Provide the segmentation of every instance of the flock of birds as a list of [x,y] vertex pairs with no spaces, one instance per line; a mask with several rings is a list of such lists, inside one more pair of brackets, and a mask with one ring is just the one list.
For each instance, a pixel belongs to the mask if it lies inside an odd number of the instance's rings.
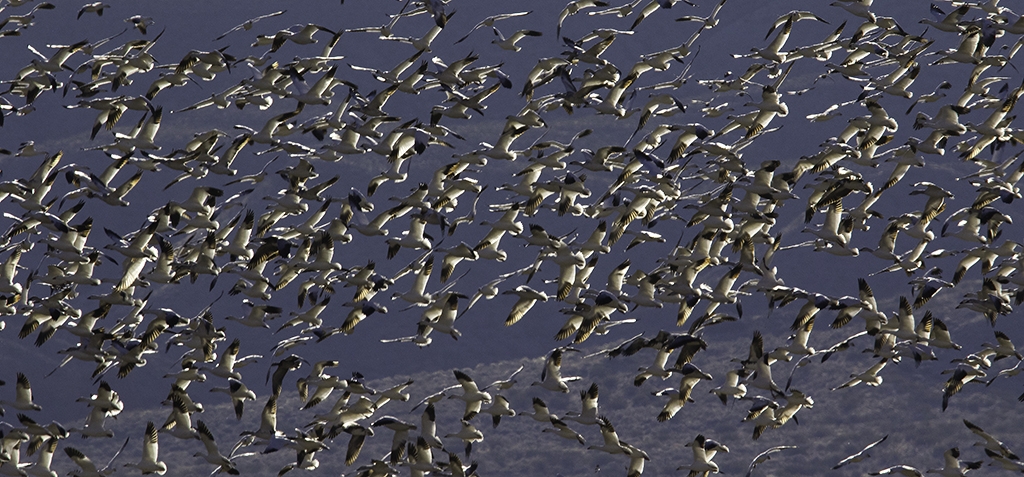
[[[1022,370],[1013,311],[1024,299],[1024,259],[1012,217],[1024,170],[1014,108],[1024,89],[1012,60],[1024,42],[1024,19],[998,0],[901,5],[926,19],[885,17],[869,0],[838,0],[813,12],[800,10],[757,20],[758,32],[730,27],[731,10],[750,6],[739,0],[697,5],[687,0],[571,1],[559,11],[502,11],[463,23],[472,10],[507,8],[510,4],[431,0],[378,3],[390,13],[383,26],[331,25],[326,18],[275,31],[265,25],[298,17],[285,10],[263,13],[216,36],[161,29],[161,21],[96,1],[75,12],[44,1],[6,0],[0,7],[0,42],[29,41],[26,56],[5,46],[0,105],[0,204],[7,224],[0,238],[0,336],[6,348],[27,339],[59,362],[48,375],[31,352],[4,354],[0,395],[0,476],[54,476],[73,465],[70,475],[171,474],[184,463],[162,458],[157,444],[183,444],[213,471],[239,474],[246,461],[278,456],[279,474],[321,469],[319,459],[344,460],[344,475],[502,475],[474,452],[511,420],[532,422],[543,445],[583,446],[594,456],[608,454],[631,477],[668,458],[691,476],[719,473],[731,454],[719,428],[673,430],[674,456],[649,453],[650,436],[616,434],[621,415],[598,410],[600,376],[564,376],[562,362],[641,360],[631,384],[664,405],[641,426],[668,426],[721,401],[755,442],[769,431],[781,441],[747,463],[747,476],[804,452],[774,431],[860,385],[879,387],[895,365],[934,388],[912,404],[954,412]],[[487,386],[475,382],[468,367],[446,371],[448,383],[403,379],[377,387],[360,372],[332,374],[333,368],[359,370],[378,360],[399,370],[423,348],[443,346],[471,366],[490,358],[458,353],[469,341],[509,353],[541,346],[550,352]],[[943,450],[943,466],[926,471],[950,477],[978,469],[1024,472],[1022,457],[984,428],[997,422],[968,421],[955,431],[981,439]],[[33,396],[32,382],[86,374],[98,390],[78,400],[90,409],[80,428],[46,417],[75,396]],[[926,472],[903,463],[883,468],[865,460],[888,434],[847,458],[837,454],[833,468],[915,477]],[[49,113],[55,103],[74,112],[55,137],[15,137],[4,132]],[[167,418],[146,422],[140,445],[114,439],[109,419],[154,408]],[[59,29],[61,12],[110,36],[57,46],[41,36]],[[354,343],[368,320],[385,327],[388,337],[351,363],[331,354]],[[225,400],[193,391],[206,381],[210,392],[227,394],[238,422],[251,423],[236,442],[210,413]],[[126,406],[120,395],[141,384],[169,390],[162,404]],[[742,333],[750,347],[726,363],[708,359],[709,349]],[[468,322],[542,329],[518,343]],[[376,65],[348,63],[357,43],[381,44]],[[114,443],[106,467],[79,449],[98,440]],[[546,403],[579,392],[578,411],[551,410]],[[367,456],[363,444],[389,438],[386,455]],[[828,360],[842,352],[856,373],[837,373]],[[806,392],[811,379],[831,380],[826,394]],[[287,425],[278,425],[278,408],[298,404]],[[715,76],[719,64],[742,64],[746,71]],[[233,128],[203,128],[230,115]],[[540,376],[531,386],[519,382],[520,372]],[[135,463],[116,462],[118,454],[140,455]],[[679,384],[649,393],[657,380]],[[188,45],[166,47],[172,34]]]

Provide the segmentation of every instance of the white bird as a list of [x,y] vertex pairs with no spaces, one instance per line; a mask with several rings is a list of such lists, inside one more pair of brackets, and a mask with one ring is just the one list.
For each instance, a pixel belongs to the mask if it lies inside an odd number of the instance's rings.
[[844,458],[831,468],[834,470],[849,464],[859,462],[869,457],[870,457],[869,450],[885,441],[889,435],[885,435],[880,439],[866,446],[856,453]]
[[657,417],[658,422],[665,422],[673,417],[684,407],[687,402],[692,402],[691,396],[693,388],[702,380],[711,380],[712,376],[702,371],[691,363],[687,363],[678,371],[682,376],[679,387],[677,388],[669,388],[653,393],[656,396],[668,396],[669,399]]
[[797,446],[791,446],[785,445],[783,446],[778,446],[772,447],[758,454],[751,462],[748,468],[748,471],[745,477],[751,477],[752,474],[755,467],[771,459],[771,455],[784,450],[797,448]]
[[196,424],[196,431],[199,437],[206,449],[206,453],[196,453],[195,456],[202,455],[208,463],[218,466],[218,470],[226,472],[231,475],[239,475],[240,473],[231,460],[220,452],[215,442],[213,435],[206,425],[202,420],[198,420]]
[[145,438],[144,436],[142,459],[139,462],[126,464],[125,467],[134,467],[140,470],[144,474],[154,474],[163,475],[167,470],[167,466],[165,462],[158,460],[158,434],[154,423],[151,421],[147,423]]
[[972,445],[984,447],[984,449],[1014,460],[1019,460],[1019,457],[1015,454],[1002,442],[981,428],[967,420],[963,419],[965,426],[975,434],[983,439],[983,441],[976,442]]
[[620,441],[618,436],[611,422],[606,418],[602,417],[599,423],[603,440],[602,445],[598,446],[591,445],[587,448],[597,450],[611,454],[623,454],[627,455],[631,454],[631,450],[624,443]]
[[600,425],[600,419],[598,407],[599,388],[595,381],[588,389],[580,391],[581,404],[582,408],[581,412],[567,412],[562,418],[566,420],[571,420],[586,425]]
[[929,469],[924,473],[933,473],[938,474],[943,477],[964,477],[968,471],[980,468],[982,463],[981,461],[971,462],[960,462],[960,450],[956,446],[944,452],[944,466],[939,469]]
[[864,383],[870,386],[879,386],[883,380],[882,376],[877,375],[884,368],[888,361],[887,359],[883,358],[882,360],[875,364],[863,373],[855,373],[850,375],[850,379],[838,387],[833,388],[833,390],[841,389],[851,387],[861,383]]
[[761,389],[768,390],[773,396],[777,394],[782,394],[782,391],[774,381],[771,374],[771,363],[775,361],[770,358],[769,354],[764,354],[761,358],[756,361],[753,374],[746,379],[746,384]]
[[244,30],[246,31],[251,30],[255,23],[263,19],[273,17],[284,14],[286,10],[282,10],[262,15],[249,19],[218,36],[214,41],[219,41],[229,34],[239,30]]
[[244,402],[247,400],[255,400],[257,395],[252,391],[241,381],[230,376],[228,379],[229,386],[227,388],[215,387],[210,389],[211,392],[221,392],[227,394],[231,397],[236,416],[236,418],[240,420],[242,416],[244,408]]
[[561,374],[561,364],[564,351],[580,351],[573,348],[564,348],[560,347],[553,350],[545,360],[545,365],[541,375],[541,381],[532,383],[531,385],[538,386],[555,392],[568,393],[569,389],[566,383],[576,381],[582,378],[578,376],[563,377]]
[[107,412],[102,407],[93,407],[90,411],[82,428],[72,428],[68,431],[80,433],[84,437],[114,437],[113,431],[105,427],[105,420],[107,416]]
[[463,394],[450,396],[448,398],[456,398],[465,402],[465,409],[462,419],[467,421],[480,412],[482,403],[488,403],[492,402],[492,396],[485,391],[481,391],[471,377],[462,371],[454,370],[455,376],[462,388]]
[[41,411],[43,407],[33,402],[32,390],[29,380],[25,374],[19,372],[17,376],[15,394],[15,401],[0,400],[0,416],[4,415],[4,408],[1,406],[6,405],[18,410],[25,411]]
[[491,415],[492,417],[492,425],[496,428],[503,416],[515,416],[516,412],[510,405],[508,399],[500,395],[494,395],[491,405],[486,408],[481,409],[480,413]]
[[709,391],[717,395],[725,406],[727,403],[728,397],[732,396],[735,400],[744,397],[747,391],[746,384],[740,382],[740,378],[747,372],[743,369],[730,370],[726,374],[726,380],[724,384]]
[[513,307],[505,321],[505,326],[511,326],[518,322],[534,305],[538,301],[547,302],[548,296],[545,292],[536,290],[526,285],[519,285],[515,289],[503,291],[502,294],[513,294],[519,296],[519,298]]
[[874,0],[840,0],[829,4],[832,6],[837,6],[856,16],[863,18],[872,23],[876,22],[876,15],[870,11],[873,1]]
[[462,420],[459,432],[444,435],[447,438],[452,437],[456,437],[465,442],[465,449],[467,457],[470,455],[472,448],[472,444],[483,440],[484,436],[482,432],[477,429],[467,420]]
[[689,469],[688,477],[695,477],[702,474],[706,475],[709,473],[720,473],[718,464],[712,461],[715,455],[719,452],[730,452],[727,447],[710,439],[706,439],[702,434],[698,434],[696,438],[684,446],[691,447],[693,454],[693,461],[691,465],[687,466],[681,466],[676,470]]
[[532,404],[533,412],[521,412],[516,415],[528,416],[537,421],[543,423],[548,423],[552,418],[556,419],[559,417],[555,414],[551,413],[545,402],[540,397],[534,397],[532,400]]
[[870,472],[869,475],[902,475],[908,477],[923,477],[923,473],[913,467],[901,464],[882,469],[876,472]]
[[[38,451],[39,455],[37,461],[25,469],[28,474],[37,477],[58,477],[57,472],[51,469],[52,459],[57,447],[58,437],[48,437],[42,444]],[[13,459],[5,463],[5,465],[10,465],[17,468],[18,464],[16,457],[17,452],[10,452]]]
[[76,477],[104,477],[113,473],[117,469],[110,466],[113,462],[120,454],[128,443],[128,438],[124,443],[108,462],[102,469],[98,469],[89,457],[77,449],[70,446],[64,447],[65,452],[80,469],[70,471],[68,475]]
[[559,419],[552,417],[551,420],[551,424],[554,428],[546,428],[542,429],[542,432],[546,432],[553,433],[558,436],[569,440],[577,440],[581,445],[585,445],[585,440],[582,435],[570,428],[566,423]]
[[506,39],[496,27],[492,27],[492,28],[497,39],[491,42],[497,45],[504,50],[519,52],[522,47],[516,44],[521,40],[527,36],[537,37],[538,36],[542,36],[542,33],[538,31],[525,29],[516,31],[516,32]]
[[520,12],[492,15],[485,18],[476,25],[464,36],[454,43],[457,44],[465,40],[474,32],[478,29],[485,26],[493,27],[497,21],[528,15],[533,11],[522,11]]

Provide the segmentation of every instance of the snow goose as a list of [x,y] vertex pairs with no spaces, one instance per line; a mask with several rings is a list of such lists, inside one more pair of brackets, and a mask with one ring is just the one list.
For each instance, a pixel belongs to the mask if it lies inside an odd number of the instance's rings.
[[558,418],[552,417],[550,422],[553,428],[546,428],[542,429],[542,432],[548,432],[553,433],[558,436],[570,440],[577,440],[581,445],[585,445],[585,440],[582,435],[570,428],[565,422]]
[[274,318],[280,315],[284,310],[280,307],[266,304],[258,305],[246,299],[241,302],[249,310],[245,317],[226,316],[225,319],[232,320],[249,327],[262,328],[269,328],[270,326],[265,320]]
[[695,385],[702,380],[711,380],[712,376],[702,371],[691,363],[687,363],[678,371],[682,376],[678,389],[674,388],[669,388],[652,393],[656,396],[668,396],[669,399],[657,417],[658,422],[663,422],[670,419],[688,402],[693,402],[690,396]]
[[874,0],[839,0],[829,4],[832,6],[836,6],[841,8],[858,17],[864,18],[873,24],[877,20],[876,15],[870,11],[873,1]]
[[[447,297],[441,300],[437,300],[440,310],[433,306],[425,311],[418,325],[424,327],[449,335],[456,340],[461,336],[461,332],[454,327],[455,321],[458,316],[458,300],[460,295],[456,293],[448,292]],[[423,335],[430,332],[427,330],[423,330]]]
[[492,425],[496,428],[503,416],[515,416],[516,414],[515,410],[511,408],[508,399],[501,395],[494,395],[492,404],[486,408],[481,409],[480,413],[491,415],[492,417]]
[[741,422],[749,422],[753,423],[753,439],[757,440],[767,428],[781,426],[780,422],[776,416],[776,412],[779,408],[778,403],[763,397],[757,396],[753,398],[754,404],[750,409],[747,415]]
[[975,434],[984,440],[976,442],[972,446],[982,446],[986,451],[990,451],[1013,460],[1021,459],[1015,454],[1002,442],[976,425],[963,418],[964,425]]
[[210,392],[221,392],[227,394],[231,397],[237,420],[241,419],[244,408],[244,402],[247,400],[255,400],[256,396],[254,392],[249,389],[243,382],[234,378],[228,377],[229,387],[225,388],[219,387],[210,388]]
[[[26,474],[36,477],[58,477],[57,472],[50,469],[52,463],[52,459],[59,439],[56,437],[49,437],[44,441],[39,449],[39,455],[37,461],[24,470],[28,473]],[[9,461],[7,464],[17,468],[17,462],[13,462]],[[14,452],[11,457],[18,453]]]
[[736,399],[743,398],[746,394],[747,389],[745,384],[740,382],[740,378],[746,376],[746,370],[742,369],[731,370],[726,373],[726,380],[724,384],[709,391],[717,395],[725,406],[729,397]]
[[513,294],[519,296],[519,298],[512,308],[505,322],[505,326],[511,326],[518,322],[534,305],[538,301],[546,302],[548,299],[548,295],[542,291],[538,291],[526,285],[520,285],[513,289],[503,291],[502,294]]
[[430,236],[424,233],[426,221],[415,216],[412,216],[409,229],[398,237],[391,237],[386,240],[388,247],[387,257],[390,259],[394,257],[402,247],[412,248],[418,250],[431,248],[431,240]]
[[653,14],[661,8],[669,9],[679,1],[686,3],[691,6],[697,6],[688,0],[652,0],[642,9],[641,9],[629,30],[631,31],[635,31],[636,27],[646,18]]
[[952,341],[947,325],[941,320],[932,316],[931,311],[928,311],[922,321],[923,322],[931,318],[932,323],[927,341],[929,346],[940,348],[959,350],[962,346]]
[[1004,469],[1013,471],[1014,472],[1020,472],[1024,473],[1024,462],[1001,455],[988,449],[985,449],[985,454],[993,460],[988,466],[998,466]]
[[[772,62],[781,64],[786,60],[788,53],[781,50],[787,42],[792,30],[794,19],[791,17],[786,20],[776,37],[763,49],[752,48],[750,53],[743,55],[732,55],[735,57],[744,57],[761,58]],[[736,88],[745,89],[747,80],[763,68],[763,66],[750,71],[753,67],[743,76],[749,75],[746,80],[741,80],[738,84]],[[734,83],[730,81],[726,84]]]
[[758,454],[751,462],[745,477],[751,477],[754,468],[763,463],[771,459],[771,455],[784,450],[798,448],[795,446],[789,446],[785,445],[783,446],[778,446],[772,447]]
[[902,475],[908,477],[923,477],[923,473],[913,467],[901,464],[882,469],[876,472],[870,472],[869,475]]
[[392,416],[383,416],[372,423],[371,427],[386,427],[394,432],[391,447],[390,461],[392,465],[397,464],[399,459],[403,458],[409,436],[409,431],[417,429],[416,425],[404,422]]
[[155,473],[162,476],[167,470],[167,465],[162,461],[158,461],[158,434],[154,423],[151,421],[147,423],[146,432],[144,439],[142,457],[140,461],[136,463],[125,464],[125,467],[134,467],[140,470],[144,474],[150,474]]
[[691,447],[693,454],[693,463],[688,466],[679,466],[677,470],[689,469],[688,477],[695,477],[698,475],[712,473],[720,473],[718,465],[712,461],[715,455],[719,452],[730,452],[727,447],[717,442],[710,439],[706,439],[702,434],[698,434],[696,438],[684,446]]
[[768,354],[764,354],[755,364],[754,371],[745,381],[750,386],[769,391],[773,396],[777,394],[782,394],[782,390],[777,385],[772,378],[771,372],[770,363],[774,362]]
[[944,386],[942,405],[943,412],[948,406],[949,399],[954,395],[960,392],[965,384],[974,381],[981,382],[980,378],[984,378],[986,374],[980,363],[967,364],[961,363],[954,369],[943,371],[943,375],[949,371],[952,375]]
[[961,33],[966,29],[960,23],[964,15],[970,11],[971,6],[966,4],[958,6],[948,14],[934,4],[931,4],[929,11],[937,20],[927,19],[920,20],[919,23],[925,24],[941,31],[953,33]]
[[472,444],[483,440],[484,436],[482,432],[475,428],[473,424],[466,420],[462,420],[459,432],[455,433],[446,434],[445,438],[456,437],[465,442],[465,452],[467,457],[470,456],[472,449]]
[[236,31],[243,30],[247,31],[251,30],[255,23],[263,19],[273,17],[284,14],[286,10],[282,10],[262,15],[249,19],[218,36],[214,41],[218,41],[230,34]]
[[995,331],[996,344],[988,343],[982,343],[983,350],[979,353],[987,356],[990,355],[994,356],[993,361],[1002,359],[1011,356],[1015,357],[1019,360],[1024,360],[1020,352],[1016,350],[1014,344],[1006,334],[1000,331]]
[[831,470],[835,470],[852,463],[856,463],[870,457],[869,450],[885,441],[889,435],[885,435],[880,439],[866,446],[861,450],[856,453],[845,458],[838,462]]
[[276,450],[276,447],[282,443],[278,440],[283,437],[283,433],[277,430],[277,397],[271,396],[267,401],[261,414],[261,420],[260,427],[254,431],[244,431],[240,434],[243,438],[243,442],[250,442],[256,438],[267,442],[267,448],[264,452],[272,452],[272,449]]
[[[649,377],[659,377],[663,380],[671,376],[673,370],[667,366],[668,359],[673,350],[669,349],[662,342],[662,346],[657,347],[657,353],[654,361],[651,366],[639,368],[640,373],[634,378],[633,382],[634,386],[640,387]],[[651,345],[655,345],[653,339]]]
[[415,306],[426,306],[433,302],[435,298],[434,294],[426,292],[426,287],[429,277],[432,272],[434,263],[434,256],[430,255],[424,262],[417,261],[413,266],[416,273],[414,282],[411,288],[406,293],[394,293],[393,298],[400,298]]
[[580,395],[582,408],[582,412],[567,412],[562,418],[566,420],[571,420],[586,425],[600,425],[598,406],[599,388],[595,381],[588,389],[580,391]]
[[[421,447],[426,448],[428,452],[431,447],[440,449],[444,446],[436,435],[436,416],[434,403],[431,403],[426,406],[421,416],[421,423],[419,427],[420,432],[417,441],[417,447]],[[421,446],[420,440],[423,441]]]
[[108,462],[102,469],[98,469],[91,459],[79,450],[70,446],[64,447],[64,451],[79,468],[71,471],[69,475],[77,477],[102,477],[109,476],[117,469],[110,466],[129,442],[127,438],[124,443]]
[[470,376],[463,372],[458,370],[454,370],[455,376],[464,391],[459,395],[449,396],[449,398],[456,398],[465,401],[465,409],[462,420],[470,419],[475,415],[480,412],[481,407],[481,403],[487,402],[488,403],[492,402],[492,397],[489,393],[480,390],[475,382]]
[[561,374],[561,363],[564,351],[574,351],[579,352],[579,350],[569,347],[559,347],[552,351],[545,361],[545,365],[541,375],[541,381],[532,383],[531,386],[538,386],[555,392],[568,393],[569,389],[566,383],[576,381],[582,378],[578,376],[563,377]]
[[[701,23],[701,30],[709,28],[713,28],[718,25],[719,22],[718,15],[726,0],[720,0],[715,6],[710,14],[706,17],[690,16],[685,16],[677,18],[675,21],[679,22],[682,21],[689,21]],[[783,23],[777,21],[772,30]],[[771,29],[768,34],[769,36],[771,33]],[[798,21],[801,18],[797,17]]]
[[609,6],[608,2],[599,0],[571,0],[560,12],[556,30],[556,35],[561,37],[560,30],[565,19],[572,15],[575,15],[587,8],[604,7]]
[[929,469],[924,473],[933,473],[938,474],[943,477],[964,477],[968,471],[980,468],[982,463],[981,461],[971,462],[960,462],[960,450],[956,446],[944,452],[944,466],[939,469]]
[[506,39],[498,29],[492,26],[492,30],[497,38],[491,42],[496,45],[505,50],[517,52],[523,48],[516,43],[528,36],[536,37],[538,36],[542,36],[542,33],[538,31],[525,29],[526,30],[518,30]]
[[898,340],[909,340],[913,342],[923,341],[927,339],[929,333],[919,333],[912,307],[908,299],[904,296],[900,296],[899,307],[894,320],[890,320],[888,324],[881,329],[878,333],[891,333],[895,335]]
[[31,385],[29,380],[25,374],[19,372],[17,376],[15,394],[15,401],[0,400],[0,416],[4,415],[3,404],[18,410],[25,411],[41,411],[43,407],[33,402]]
[[363,301],[356,303],[346,303],[346,305],[351,306],[352,310],[348,314],[339,329],[342,333],[351,334],[357,324],[371,315],[377,313],[386,314],[388,311],[386,307],[370,301]]
[[18,439],[5,439],[2,454],[4,459],[0,464],[0,474],[10,476],[14,476],[27,477],[27,472],[23,469],[30,464],[24,464],[20,462],[22,440]]
[[854,386],[861,383],[864,383],[870,386],[879,386],[883,380],[882,376],[877,375],[884,368],[888,361],[887,359],[883,358],[883,359],[871,367],[866,371],[862,373],[855,373],[850,375],[851,379],[839,386],[832,389],[833,391]]
[[599,418],[599,424],[603,440],[602,445],[598,446],[592,445],[587,447],[587,449],[597,450],[611,454],[621,454],[630,455],[631,451],[624,443],[620,441],[618,436],[612,424],[607,418],[603,416]]
[[97,393],[89,396],[76,399],[76,402],[86,402],[88,407],[97,407],[103,409],[110,416],[115,416],[123,410],[123,404],[120,399],[119,394],[111,388],[109,384],[105,381],[101,381]]
[[545,402],[541,398],[535,397],[532,400],[533,412],[521,412],[516,415],[523,416],[528,416],[537,421],[543,423],[548,423],[552,419],[558,419],[558,416],[550,412]]
[[239,472],[230,458],[222,454],[219,450],[214,439],[214,436],[203,421],[199,420],[196,424],[196,432],[206,448],[206,453],[196,453],[195,456],[203,456],[205,460],[211,464],[217,465],[219,470],[226,472],[231,475],[238,475]]

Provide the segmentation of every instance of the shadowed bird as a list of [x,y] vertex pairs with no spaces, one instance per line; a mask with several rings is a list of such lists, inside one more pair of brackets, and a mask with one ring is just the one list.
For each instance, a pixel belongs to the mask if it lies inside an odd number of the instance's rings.
[[105,9],[111,7],[111,5],[100,2],[94,2],[83,5],[78,12],[76,19],[80,19],[84,13],[95,13],[99,16],[102,17]]
[[518,30],[506,39],[502,33],[495,27],[492,28],[497,39],[491,41],[492,43],[498,45],[501,49],[518,52],[523,48],[517,44],[519,41],[528,36],[535,37],[542,36],[541,32],[533,30]]
[[247,31],[251,30],[255,23],[263,19],[269,18],[284,14],[285,10],[278,11],[258,16],[249,19],[242,23],[232,28],[215,38],[214,41],[218,41],[230,34],[236,31],[243,30]]
[[582,435],[572,429],[563,421],[552,416],[551,421],[552,428],[546,428],[542,429],[542,432],[554,433],[560,437],[571,440],[577,440],[581,445],[585,445],[585,440]]
[[533,382],[531,386],[538,386],[555,392],[568,393],[569,389],[567,383],[576,381],[582,378],[578,376],[573,376],[563,377],[561,373],[561,366],[564,351],[573,351],[580,352],[577,349],[560,347],[553,350],[545,360],[545,364],[541,376],[541,381]]
[[886,435],[880,439],[866,446],[861,450],[843,459],[833,466],[832,470],[837,469],[849,464],[859,462],[869,457],[870,457],[869,450],[883,442],[887,439],[888,435]]
[[682,377],[678,388],[669,388],[653,393],[656,396],[668,396],[669,400],[658,415],[656,419],[660,422],[667,421],[673,417],[684,407],[687,402],[693,402],[691,397],[692,391],[696,384],[703,380],[711,380],[712,376],[702,371],[691,363],[686,363],[678,372]]
[[796,449],[798,446],[792,446],[784,445],[782,446],[778,446],[772,447],[758,454],[751,462],[745,477],[751,477],[755,467],[771,459],[771,455],[780,451],[790,449]]
[[74,447],[68,446],[64,447],[64,451],[73,462],[77,465],[79,469],[71,471],[68,475],[79,477],[98,477],[107,476],[113,473],[117,469],[111,467],[114,461],[120,454],[130,439],[126,439],[124,443],[103,468],[97,469],[96,464],[86,455]]
[[208,463],[218,466],[218,471],[222,471],[232,475],[239,475],[239,472],[231,459],[220,452],[214,440],[214,436],[203,421],[199,420],[196,424],[196,431],[206,450],[205,454],[201,452],[194,454],[197,456],[202,455]]

